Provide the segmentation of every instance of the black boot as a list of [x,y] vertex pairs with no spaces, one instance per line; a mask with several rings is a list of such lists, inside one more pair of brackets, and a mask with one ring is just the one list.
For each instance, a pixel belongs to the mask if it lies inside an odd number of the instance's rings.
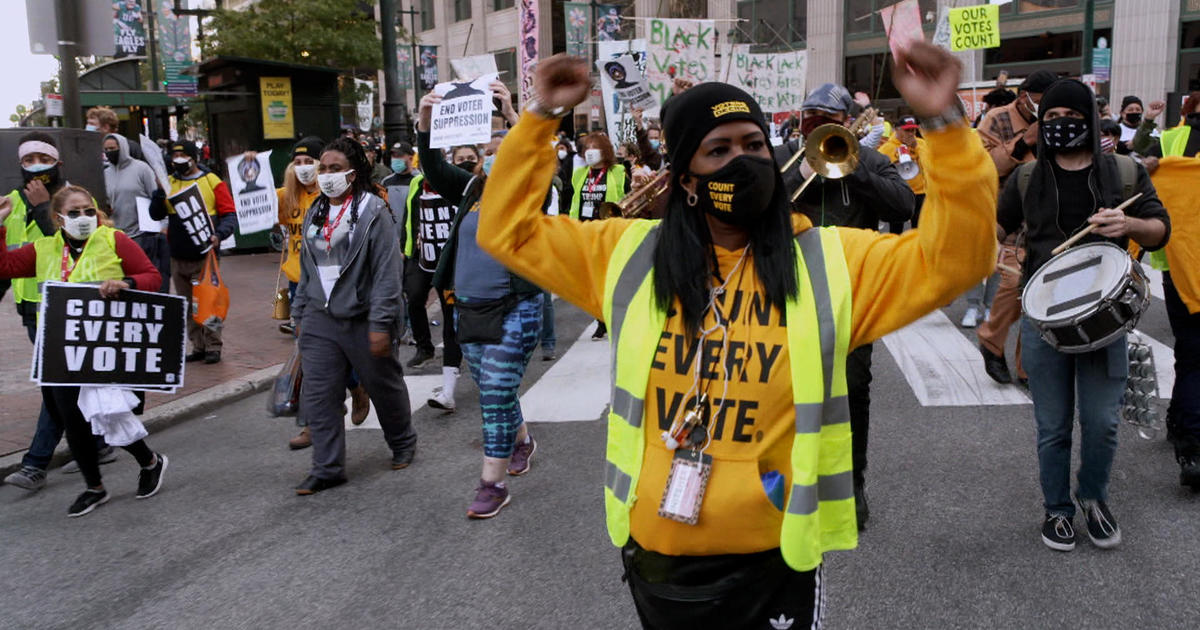
[[866,495],[864,482],[855,482],[854,487],[854,493],[856,516],[858,530],[861,531],[865,528],[865,524],[869,518],[869,508]]
[[981,344],[979,348],[985,364],[985,371],[992,379],[1001,384],[1008,384],[1012,383],[1012,377],[1010,373],[1004,356],[993,353]]
[[1185,486],[1190,486],[1193,491],[1200,492],[1200,444],[1196,439],[1186,438],[1176,446],[1176,458],[1181,468],[1180,477],[1180,485]]

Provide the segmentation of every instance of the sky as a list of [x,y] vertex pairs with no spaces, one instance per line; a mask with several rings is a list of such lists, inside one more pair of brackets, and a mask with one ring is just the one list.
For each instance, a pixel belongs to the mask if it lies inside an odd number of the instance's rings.
[[58,63],[52,55],[35,55],[30,52],[25,2],[21,0],[4,0],[4,18],[0,20],[0,61],[0,84],[6,87],[0,91],[0,126],[7,127],[15,126],[9,119],[18,104],[29,106],[32,101],[40,98],[40,83],[56,76],[58,71]]

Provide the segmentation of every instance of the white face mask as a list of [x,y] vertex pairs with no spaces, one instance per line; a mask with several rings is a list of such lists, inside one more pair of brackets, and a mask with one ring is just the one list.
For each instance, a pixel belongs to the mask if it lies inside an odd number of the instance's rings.
[[585,157],[586,163],[590,166],[595,166],[601,162],[601,150],[592,148],[585,151]]
[[338,198],[342,196],[350,186],[350,182],[348,177],[351,171],[345,171],[336,173],[325,173],[317,175],[318,183],[321,192],[330,198]]
[[1038,114],[1038,103],[1034,102],[1028,92],[1026,92],[1025,95],[1027,99],[1029,107],[1032,113],[1036,117]]
[[567,158],[568,152],[565,150],[560,150],[557,152],[557,156],[559,160],[563,160]]
[[177,157],[172,159],[173,164],[181,164],[181,165],[190,163],[190,159],[185,157]]
[[297,165],[293,167],[294,172],[300,183],[307,186],[313,182],[317,174],[317,165],[313,164],[308,164],[304,165]]
[[63,221],[63,230],[72,238],[76,240],[84,240],[91,236],[95,231],[98,225],[98,217],[92,216],[81,215],[75,218],[69,218],[67,215],[59,214]]

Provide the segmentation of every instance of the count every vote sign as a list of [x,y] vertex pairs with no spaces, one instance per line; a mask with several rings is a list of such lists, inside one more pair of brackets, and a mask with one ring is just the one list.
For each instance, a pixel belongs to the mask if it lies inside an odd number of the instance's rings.
[[951,51],[958,51],[997,47],[1000,46],[999,15],[999,6],[992,4],[948,9],[950,31]]
[[181,296],[125,289],[113,298],[101,298],[97,285],[72,283],[46,282],[42,287],[43,291],[31,379],[42,386],[117,386],[130,389],[172,392],[183,385],[187,303]]

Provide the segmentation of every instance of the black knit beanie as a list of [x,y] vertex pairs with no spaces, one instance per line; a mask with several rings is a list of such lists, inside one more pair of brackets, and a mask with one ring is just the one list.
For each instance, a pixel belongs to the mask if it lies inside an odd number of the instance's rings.
[[1122,99],[1121,104],[1121,111],[1122,111],[1131,104],[1135,103],[1140,106],[1144,107],[1143,103],[1141,99],[1134,95],[1127,95]]
[[702,83],[668,99],[662,107],[662,135],[670,163],[680,173],[685,172],[700,143],[706,134],[718,125],[733,121],[744,120],[757,123],[765,135],[770,137],[761,108],[748,93],[732,85],[716,82]]
[[292,159],[301,155],[306,155],[318,160],[325,143],[319,137],[313,136],[308,136],[298,141],[294,146],[292,153]]
[[1095,105],[1094,95],[1086,85],[1078,81],[1069,79],[1064,79],[1056,82],[1046,90],[1039,104],[1039,118],[1044,117],[1045,113],[1056,107],[1067,107],[1082,114],[1089,123],[1091,123]]

